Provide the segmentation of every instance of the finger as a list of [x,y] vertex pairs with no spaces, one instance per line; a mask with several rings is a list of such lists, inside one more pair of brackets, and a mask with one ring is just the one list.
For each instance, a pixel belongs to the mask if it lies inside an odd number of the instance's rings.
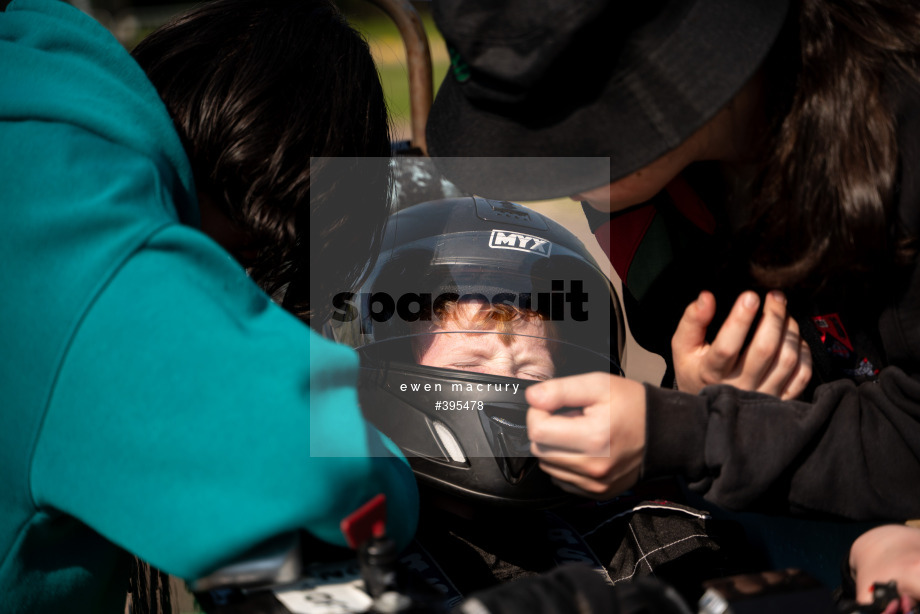
[[717,334],[703,365],[703,371],[709,381],[720,381],[733,372],[736,364],[739,360],[748,332],[756,316],[760,301],[756,293],[748,291],[741,294],[735,303],[728,317]]
[[798,327],[791,319],[787,318],[785,296],[780,291],[772,291],[767,294],[761,319],[748,347],[744,351],[741,361],[741,376],[742,385],[759,390],[768,376],[772,373],[770,393],[778,396],[796,368],[798,360]]
[[628,489],[636,482],[630,475],[616,480],[609,481],[592,477],[563,468],[541,460],[540,468],[551,477],[552,481],[560,488],[566,492],[587,498],[600,499],[610,498]]
[[916,608],[920,602],[920,572],[920,565],[915,558],[913,562],[910,566],[910,569],[898,579],[898,590],[902,597],[902,603],[906,603],[907,607],[904,611],[909,611]]
[[[882,583],[886,583],[896,578],[897,572],[889,573],[882,572],[880,576],[877,573],[876,576],[888,578],[888,580],[879,580],[869,581],[858,577],[856,583],[855,590],[856,602],[864,604],[870,604],[874,602],[875,598],[874,588],[876,584]],[[893,604],[899,607],[901,601],[899,597],[887,603],[884,611]],[[898,593],[903,594],[899,581],[898,586]],[[900,611],[896,609],[893,611]]]
[[[783,378],[788,378],[792,373],[798,360],[798,325],[786,317],[786,296],[781,292],[775,290],[768,293],[764,302],[763,313],[749,345],[743,352],[740,363],[741,379],[752,388],[757,388],[771,370],[777,368],[777,361],[785,348],[786,352],[784,359],[786,367],[780,374]],[[772,392],[778,395],[782,387]],[[787,344],[791,344],[791,349]]]
[[706,345],[706,331],[715,314],[715,300],[713,295],[706,291],[702,291],[696,301],[687,306],[672,338],[672,351],[673,355],[689,354]]
[[609,411],[606,415],[594,414],[552,414],[539,410],[529,409],[526,418],[527,428],[533,454],[539,457],[549,456],[569,458],[574,465],[575,460],[587,456],[609,456],[610,435]]
[[538,441],[531,439],[531,453],[536,457],[549,460],[554,464],[577,472],[580,466],[587,463],[586,459],[597,458],[611,458],[609,438],[599,438],[591,444],[585,444],[583,437],[557,443],[549,443],[545,441]]
[[584,407],[596,404],[605,403],[611,398],[611,388],[616,377],[606,373],[597,372],[553,379],[535,385],[529,386],[525,393],[526,400],[533,409],[552,411],[565,407]]
[[810,348],[805,340],[800,340],[799,345],[799,361],[796,369],[780,396],[784,400],[794,399],[799,397],[807,387],[810,382],[813,371],[813,361]]
[[[764,375],[760,384],[753,387],[757,391],[778,396],[782,395],[798,372],[800,361],[802,357],[802,341],[796,331],[787,328],[782,334],[782,338],[779,342],[779,348],[769,369]],[[746,361],[753,362],[751,358],[746,356]]]
[[607,499],[622,493],[635,485],[638,480],[638,471],[633,471],[621,476],[599,478],[561,468],[545,461],[541,461],[540,468],[551,476],[552,481],[565,491],[582,496],[597,499]]

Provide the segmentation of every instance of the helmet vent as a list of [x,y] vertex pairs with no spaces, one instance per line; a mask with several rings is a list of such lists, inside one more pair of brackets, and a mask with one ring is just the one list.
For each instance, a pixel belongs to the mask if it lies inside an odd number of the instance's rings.
[[439,421],[432,421],[432,425],[439,441],[450,459],[455,462],[462,463],[466,463],[466,458],[462,448],[450,429],[446,425]]
[[475,200],[477,217],[485,221],[499,222],[537,230],[549,230],[541,215],[534,211],[512,202],[488,200],[476,197]]

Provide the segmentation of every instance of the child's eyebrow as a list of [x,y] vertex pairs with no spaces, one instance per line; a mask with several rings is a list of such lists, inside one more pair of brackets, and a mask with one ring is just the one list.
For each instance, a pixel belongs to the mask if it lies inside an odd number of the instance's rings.
[[540,353],[535,350],[529,350],[527,351],[523,351],[515,355],[516,362],[522,365],[547,366],[555,368],[555,361],[550,353]]
[[478,346],[462,346],[452,350],[452,354],[451,359],[457,358],[458,359],[490,359],[495,353]]

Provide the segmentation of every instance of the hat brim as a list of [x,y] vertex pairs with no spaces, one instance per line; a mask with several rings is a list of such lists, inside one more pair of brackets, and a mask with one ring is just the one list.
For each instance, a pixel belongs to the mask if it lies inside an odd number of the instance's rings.
[[672,30],[652,49],[644,39],[642,52],[622,53],[600,94],[579,102],[559,120],[545,125],[525,125],[509,106],[500,111],[470,102],[462,85],[449,72],[437,94],[429,116],[426,133],[429,152],[444,175],[463,190],[491,198],[535,200],[568,196],[610,183],[647,165],[679,145],[720,111],[749,80],[766,57],[784,22],[788,7],[786,0],[695,0]]

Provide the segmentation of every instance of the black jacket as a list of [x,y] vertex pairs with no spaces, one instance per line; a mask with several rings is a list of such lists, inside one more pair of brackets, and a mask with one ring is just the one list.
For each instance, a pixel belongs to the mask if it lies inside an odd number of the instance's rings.
[[[673,480],[652,481],[613,500],[600,502],[577,499],[549,510],[467,504],[461,506],[458,500],[434,497],[422,487],[422,510],[416,540],[401,559],[409,571],[424,576],[422,584],[444,584],[440,589],[446,597],[453,593],[464,596],[508,581],[539,574],[573,563],[586,565],[612,585],[623,585],[651,574],[668,583],[692,604],[701,597],[704,581],[768,566],[758,552],[746,547],[741,526],[732,521],[718,518],[680,503],[684,495]],[[455,514],[459,506],[466,510],[464,518]]]
[[[841,284],[813,301],[790,296],[789,306],[812,348],[816,372],[806,401],[780,401],[776,397],[740,391],[728,386],[712,386],[695,396],[668,389],[672,376],[669,340],[685,307],[704,289],[714,290],[723,315],[745,285],[712,272],[726,268],[716,241],[687,220],[664,194],[650,204],[655,207],[675,242],[668,260],[635,268],[653,276],[639,284],[641,294],[624,287],[627,317],[633,334],[642,346],[665,357],[669,367],[663,387],[647,386],[647,444],[643,475],[682,474],[709,501],[730,509],[823,514],[858,519],[903,519],[920,517],[920,263],[892,271],[869,292]],[[901,168],[898,198],[900,222],[910,236],[920,235],[920,94],[913,90],[904,99],[898,119]],[[601,220],[585,208],[596,233],[608,232],[617,219]]]

